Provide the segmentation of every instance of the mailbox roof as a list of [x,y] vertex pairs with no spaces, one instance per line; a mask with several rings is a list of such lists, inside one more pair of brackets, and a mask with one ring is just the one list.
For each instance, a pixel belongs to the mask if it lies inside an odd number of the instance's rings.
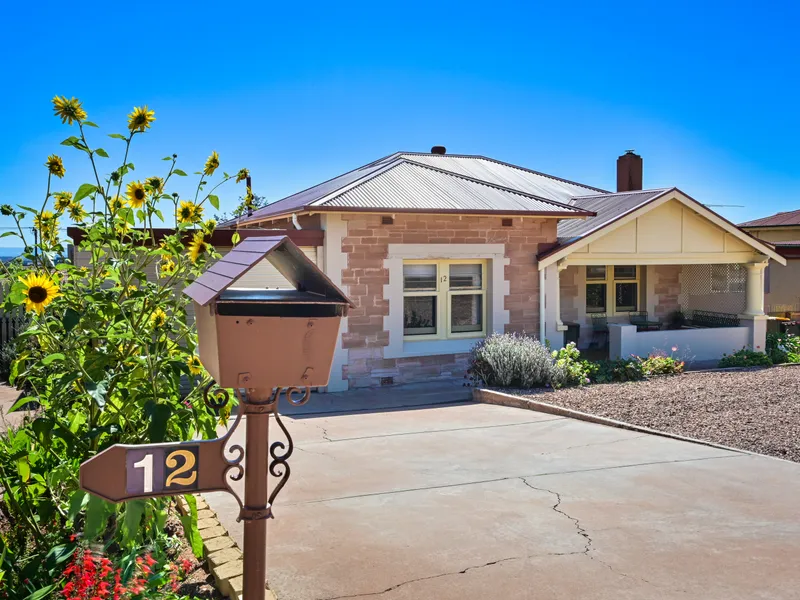
[[308,294],[313,295],[320,302],[353,305],[340,289],[286,236],[247,237],[218,261],[213,264],[189,286],[183,292],[200,305],[205,306],[217,298],[240,278],[263,259],[268,260],[295,288],[296,292],[265,297],[261,301],[283,302],[308,302]]

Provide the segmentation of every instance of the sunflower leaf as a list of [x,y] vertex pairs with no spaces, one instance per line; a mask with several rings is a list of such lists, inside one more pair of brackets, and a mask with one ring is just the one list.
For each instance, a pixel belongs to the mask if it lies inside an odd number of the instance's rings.
[[65,360],[65,355],[61,353],[54,353],[45,357],[41,361],[43,365],[48,365],[57,360]]
[[20,235],[16,232],[10,231],[6,231],[0,235],[0,238],[2,238],[10,236],[16,236]]
[[62,324],[64,328],[67,333],[71,331],[78,323],[80,319],[80,314],[72,308],[68,308],[65,312],[64,316],[62,319]]
[[61,145],[70,146],[76,146],[80,141],[81,140],[77,137],[75,136],[71,136],[61,142]]
[[127,165],[126,165],[130,171],[134,171],[135,170],[134,163],[130,162],[132,163],[127,163]]
[[97,187],[95,185],[84,183],[79,188],[76,193],[74,197],[74,202],[77,202],[97,191]]
[[233,235],[232,236],[232,245],[234,245],[238,244],[241,238],[241,237],[238,231],[235,231]]
[[219,200],[218,196],[212,194],[208,196],[209,201],[215,209],[219,210]]
[[98,148],[93,152],[99,156],[106,158],[110,157],[109,156],[107,152],[102,148]]
[[187,176],[187,175],[183,170],[179,169],[174,169],[173,172],[173,174],[180,176]]
[[127,140],[127,139],[124,135],[117,133],[111,133],[113,134],[109,134],[108,133],[109,137],[117,139]]
[[97,383],[92,382],[87,384],[86,387],[88,393],[95,401],[98,407],[102,409],[105,405],[106,401],[106,396],[108,382],[104,380]]
[[84,125],[97,128],[99,127],[96,123],[89,121],[83,121],[83,125]]

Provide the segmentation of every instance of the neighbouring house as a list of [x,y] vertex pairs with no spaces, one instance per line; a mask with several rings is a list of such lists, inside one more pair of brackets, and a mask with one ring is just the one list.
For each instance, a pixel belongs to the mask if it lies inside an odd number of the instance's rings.
[[[258,236],[275,229],[286,231],[356,305],[343,321],[328,391],[464,376],[471,347],[491,332],[524,332],[546,339],[555,349],[574,339],[581,348],[608,346],[611,357],[678,349],[680,355],[693,362],[715,361],[723,354],[744,347],[765,347],[764,272],[769,260],[784,267],[788,261],[770,245],[752,236],[676,188],[642,190],[643,159],[630,151],[617,160],[617,192],[610,192],[481,156],[447,154],[441,146],[428,153],[398,152],[273,203],[246,216],[220,225]],[[247,285],[261,287],[275,285],[274,273],[260,264]]]
[[765,293],[765,301],[768,313],[780,315],[800,313],[800,210],[785,212],[743,223],[738,226],[758,239],[770,243],[786,260],[786,264],[782,265],[774,261],[770,262],[766,272]]

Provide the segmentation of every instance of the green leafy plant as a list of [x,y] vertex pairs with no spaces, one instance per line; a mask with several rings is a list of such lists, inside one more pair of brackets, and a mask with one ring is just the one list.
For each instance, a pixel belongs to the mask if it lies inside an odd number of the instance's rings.
[[636,381],[642,380],[645,376],[642,367],[642,361],[637,357],[627,359],[605,360],[596,362],[589,376],[592,382],[597,383],[606,383]]
[[[188,299],[180,293],[216,254],[209,240],[215,224],[202,218],[206,203],[218,209],[217,187],[229,181],[244,181],[246,169],[211,182],[220,165],[219,156],[213,151],[197,175],[195,193],[189,201],[166,191],[173,178],[188,176],[177,165],[177,154],[165,157],[164,173],[133,179],[135,141],[149,130],[156,117],[145,105],[128,114],[127,132],[109,134],[121,144],[120,160],[112,164],[109,152],[92,142],[94,128],[79,100],[57,97],[53,101],[54,113],[77,131],[62,142],[89,162],[93,179],[74,190],[53,191],[68,166],[59,155],[50,155],[45,164],[48,171],[46,191],[40,208],[1,206],[0,213],[13,219],[17,229],[2,236],[17,236],[25,247],[24,260],[0,266],[5,281],[11,286],[2,306],[8,313],[23,304],[32,322],[16,341],[18,355],[10,367],[9,382],[29,392],[12,409],[34,401],[42,407],[33,420],[0,440],[0,481],[4,491],[2,510],[9,524],[2,542],[14,560],[1,575],[11,589],[25,579],[48,581],[45,556],[73,530],[87,540],[96,539],[123,549],[155,541],[166,518],[167,499],[111,504],[78,490],[78,465],[114,443],[153,443],[215,437],[218,417],[205,407],[200,389],[209,379],[196,354],[196,329],[187,311]],[[71,262],[59,234],[59,221],[70,218],[82,233],[75,254],[86,257],[83,267]],[[157,238],[155,223],[174,224],[174,233]],[[23,222],[31,218],[37,235],[33,241],[27,238]],[[187,526],[196,527],[196,515]]]
[[774,364],[789,363],[800,363],[800,337],[786,333],[768,333],[766,340],[766,353],[770,358]]
[[577,348],[575,342],[570,342],[566,347],[552,353],[554,361],[552,376],[552,384],[554,388],[559,388],[571,386],[581,386],[591,383],[591,374],[595,372],[595,367],[589,362],[580,358],[580,352]]
[[724,354],[718,365],[720,368],[739,367],[770,366],[774,363],[766,353],[751,350],[747,348],[743,348],[729,355]]
[[684,371],[685,363],[677,358],[660,354],[651,354],[646,358],[640,359],[643,376],[647,378],[654,376],[665,375],[673,375],[682,373]]

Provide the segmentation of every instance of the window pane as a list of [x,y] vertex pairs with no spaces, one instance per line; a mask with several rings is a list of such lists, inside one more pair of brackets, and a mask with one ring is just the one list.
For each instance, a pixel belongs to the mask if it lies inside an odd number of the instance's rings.
[[454,264],[449,267],[450,289],[481,289],[482,285],[482,264]]
[[415,291],[436,290],[437,268],[435,264],[406,264],[403,266],[404,280],[404,291]]
[[481,332],[483,329],[483,299],[482,295],[453,295],[451,298],[451,333],[474,332]]
[[589,284],[586,288],[586,309],[587,313],[607,312],[606,307],[606,284]]
[[404,297],[404,335],[425,335],[436,334],[436,296]]
[[587,280],[605,280],[606,274],[606,266],[586,266],[586,276]]
[[635,283],[617,283],[616,286],[616,295],[615,293],[616,303],[615,310],[620,312],[637,310],[637,305],[638,285]]
[[614,266],[614,279],[636,279],[636,266]]

